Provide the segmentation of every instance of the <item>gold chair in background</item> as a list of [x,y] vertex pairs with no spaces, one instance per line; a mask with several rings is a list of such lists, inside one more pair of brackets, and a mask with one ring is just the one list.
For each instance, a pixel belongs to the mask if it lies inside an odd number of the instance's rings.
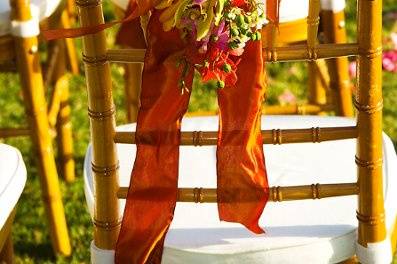
[[[68,20],[65,12],[59,9],[61,1],[34,0],[30,1],[20,0],[11,0],[10,3],[2,2],[0,6],[2,14],[0,24],[0,63],[2,72],[18,72],[22,89],[27,118],[28,126],[23,128],[0,128],[0,138],[7,138],[17,136],[30,136],[33,142],[41,181],[42,195],[48,218],[52,243],[55,252],[65,255],[71,255],[71,249],[59,185],[58,176],[52,144],[51,130],[56,130],[57,136],[61,172],[67,182],[73,181],[75,176],[73,154],[71,123],[69,118],[70,110],[68,103],[68,77],[65,73],[67,60],[72,72],[77,72],[78,67],[71,42],[58,41],[49,44],[48,65],[44,79],[42,73],[38,48],[39,24],[40,19],[44,24],[60,25],[67,26]],[[54,86],[49,107],[47,107],[45,96],[45,88],[48,84]]]
[[[263,28],[264,42],[264,47],[271,51],[272,47],[279,46],[298,45],[313,38],[307,34],[317,34],[316,30],[320,30],[319,38],[315,39],[314,42],[329,43],[345,43],[347,39],[346,37],[344,9],[346,4],[344,0],[320,0],[320,17],[314,17],[308,12],[309,8],[309,0],[299,1],[294,1],[284,0],[280,2],[280,22],[278,30],[274,25],[270,24]],[[312,60],[308,62],[308,103],[303,105],[275,106],[269,106],[263,110],[268,114],[317,114],[326,111],[335,111],[336,115],[352,117],[354,115],[352,101],[352,87],[348,73],[348,62],[347,58],[336,58],[325,61],[323,60]],[[310,30],[311,26],[315,30]]]
[[[393,145],[388,137],[382,134],[381,38],[382,26],[382,6],[379,0],[359,0],[358,5],[358,38],[356,43],[339,43],[317,44],[317,34],[318,20],[320,9],[320,0],[310,0],[308,38],[306,43],[292,46],[264,48],[265,61],[315,61],[321,59],[336,59],[348,56],[356,56],[358,61],[358,89],[354,104],[357,110],[357,119],[341,117],[301,116],[263,116],[262,129],[266,157],[270,184],[276,186],[270,188],[270,201],[282,203],[268,203],[260,222],[268,232],[263,235],[253,235],[240,226],[228,223],[220,223],[217,217],[216,201],[215,148],[217,141],[217,117],[195,117],[185,118],[182,123],[179,188],[179,196],[174,219],[166,238],[163,259],[164,263],[225,263],[229,261],[239,263],[335,263],[352,260],[356,256],[361,263],[389,263],[396,244],[396,220],[397,210],[394,205],[397,193],[396,168],[397,158]],[[94,240],[91,246],[91,263],[112,263],[114,259],[114,250],[119,231],[123,205],[135,152],[134,124],[116,128],[109,62],[143,63],[144,50],[107,50],[105,32],[83,37],[83,50],[88,96],[88,104],[91,128],[91,145],[88,149],[85,161],[85,190],[87,203],[94,223]],[[96,0],[77,0],[82,27],[104,23],[101,2]],[[196,207],[186,202],[205,203]],[[190,187],[199,184],[203,187]]]

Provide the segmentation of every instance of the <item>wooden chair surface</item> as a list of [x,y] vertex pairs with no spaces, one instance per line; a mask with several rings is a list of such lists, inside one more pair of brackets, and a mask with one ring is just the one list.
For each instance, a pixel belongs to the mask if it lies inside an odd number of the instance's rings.
[[[357,168],[358,181],[349,183],[346,189],[346,183],[336,183],[332,185],[287,186],[271,188],[271,200],[276,201],[282,197],[289,200],[311,199],[316,198],[320,189],[330,197],[341,195],[357,195],[358,199],[357,217],[358,221],[358,239],[359,257],[363,257],[364,252],[373,245],[381,245],[387,240],[385,222],[382,169],[382,132],[381,57],[382,7],[380,1],[360,0],[358,6],[358,38],[356,43],[324,44],[317,44],[318,21],[320,6],[320,0],[310,0],[308,38],[306,44],[284,47],[271,47],[264,50],[265,60],[271,62],[303,60],[301,61],[312,61],[350,56],[355,56],[358,60],[358,90],[354,104],[357,110],[357,122],[355,126],[338,128],[346,131],[341,133],[323,127],[296,131],[294,129],[263,131],[270,143],[307,142],[315,142],[317,137],[326,135],[327,140],[337,140],[345,138],[357,138],[357,151],[355,157]],[[125,190],[119,187],[118,164],[116,145],[129,137],[129,143],[133,143],[133,132],[116,132],[115,126],[109,62],[135,63],[143,61],[144,50],[107,50],[104,32],[83,37],[84,48],[83,52],[87,79],[89,114],[91,123],[92,161],[95,188],[94,231],[94,239],[95,247],[105,250],[113,249],[118,236],[120,222],[119,215],[119,198],[124,198]],[[90,26],[103,23],[102,6],[97,0],[78,0],[79,11],[82,26]],[[213,202],[216,197],[216,189],[194,187],[179,189],[179,202]],[[182,144],[191,145],[216,145],[216,132],[201,133],[196,131],[182,134]]]

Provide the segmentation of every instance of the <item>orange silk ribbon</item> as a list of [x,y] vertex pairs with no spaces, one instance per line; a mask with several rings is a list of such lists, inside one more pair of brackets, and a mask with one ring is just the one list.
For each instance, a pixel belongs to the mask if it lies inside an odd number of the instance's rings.
[[279,20],[280,4],[281,0],[266,0],[266,15],[267,19],[278,26]]
[[[160,11],[154,11],[148,26],[148,47],[144,65],[141,101],[137,124],[137,154],[133,170],[122,224],[116,249],[115,263],[161,263],[161,259],[165,236],[173,218],[177,195],[180,131],[181,119],[187,109],[190,93],[181,94],[177,84],[181,77],[181,69],[177,68],[177,62],[184,54],[189,53],[188,48],[181,40],[178,31],[164,32],[158,18]],[[264,95],[264,79],[261,41],[249,42],[242,56],[233,59],[241,59],[237,72],[238,80],[235,85],[221,89],[218,93],[220,117],[217,153],[217,187],[219,216],[221,220],[241,223],[255,233],[263,233],[258,222],[268,198],[268,185],[260,129],[261,106]],[[186,80],[186,86],[191,87],[194,69],[189,69]]]
[[[186,48],[179,35],[179,31],[175,29],[169,32],[164,32],[158,18],[160,11],[154,10],[150,19],[147,30],[148,36],[148,46],[144,65],[141,94],[140,98],[141,102],[137,122],[137,153],[131,177],[131,181],[127,197],[121,229],[116,247],[115,262],[120,264],[133,263],[160,263],[165,235],[172,220],[177,198],[177,190],[180,132],[181,119],[188,107],[190,93],[181,94],[181,89],[177,86],[181,76],[181,69],[177,68],[177,62],[183,55]],[[188,71],[185,81],[187,86],[191,87],[193,76],[193,67]]]
[[243,54],[239,57],[241,60],[237,67],[237,83],[233,86],[218,90],[219,120],[219,126],[217,152],[217,184],[218,208],[220,220],[241,223],[253,232],[258,234],[264,231],[259,227],[258,222],[268,198],[268,185],[263,150],[263,141],[261,133],[261,108],[265,91],[264,68],[262,56],[262,41],[251,41],[246,46]]

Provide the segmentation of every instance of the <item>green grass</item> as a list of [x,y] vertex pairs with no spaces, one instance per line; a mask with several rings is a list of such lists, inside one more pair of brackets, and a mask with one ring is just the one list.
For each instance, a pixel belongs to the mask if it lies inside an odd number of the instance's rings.
[[[89,244],[92,238],[92,224],[86,207],[83,189],[82,168],[85,151],[89,140],[89,127],[87,115],[85,79],[81,76],[73,76],[70,83],[72,112],[72,117],[77,179],[73,184],[66,184],[61,180],[61,186],[73,249],[73,256],[66,258],[53,255],[49,239],[48,227],[41,198],[39,180],[30,141],[26,138],[22,138],[5,140],[5,143],[18,147],[22,152],[28,171],[28,181],[19,203],[13,231],[13,236],[17,263],[89,263]],[[299,63],[270,64],[268,68],[270,86],[267,101],[271,104],[277,103],[277,97],[287,88],[296,94],[300,101],[305,99],[306,92],[302,84],[307,81],[307,74],[304,66]],[[14,74],[0,74],[0,109],[2,109],[0,117],[0,126],[17,126],[26,123],[19,85],[18,77]],[[384,129],[392,138],[395,145],[397,141],[397,89],[393,89],[397,84],[397,74],[384,73]],[[211,86],[202,87],[195,85],[189,108],[190,111],[205,110],[212,110],[216,108],[216,90]],[[113,82],[115,103],[118,110],[116,119],[119,124],[125,122],[125,112],[123,108],[123,69],[116,65],[112,65]],[[349,5],[347,11],[348,30],[350,39],[354,39],[355,31],[352,21],[355,17],[354,6]],[[385,11],[397,11],[394,0],[384,0]],[[114,19],[114,15],[107,1],[105,1],[105,16],[108,21]],[[385,34],[389,33],[395,25],[390,21],[385,21]],[[109,43],[113,42],[113,31],[108,31]],[[78,40],[79,50],[81,46]]]

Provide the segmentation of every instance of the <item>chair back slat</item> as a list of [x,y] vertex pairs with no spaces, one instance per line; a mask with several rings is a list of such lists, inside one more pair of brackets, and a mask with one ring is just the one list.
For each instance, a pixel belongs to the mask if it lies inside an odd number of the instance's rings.
[[380,242],[386,240],[386,234],[384,218],[384,207],[382,167],[382,156],[383,152],[382,143],[382,70],[381,62],[382,50],[382,0],[360,0],[358,3],[358,43],[359,47],[358,68],[358,89],[355,100],[355,105],[358,112],[357,120],[359,129],[358,134],[356,161],[358,168],[358,180],[360,191],[357,215],[359,221],[358,234],[358,242],[362,247],[367,247],[368,243]]
[[[358,190],[357,183],[344,183],[340,184],[316,184],[297,186],[275,186],[269,188],[269,201],[276,202],[312,199],[318,199],[332,197],[352,195],[358,195]],[[207,203],[217,203],[217,193],[216,189],[206,188],[178,188],[178,196],[177,200],[180,202]],[[125,199],[129,188],[123,187],[119,189],[117,194],[120,199]],[[232,192],[245,192],[245,190],[232,190]],[[249,197],[246,197],[246,202],[250,202]]]
[[[119,207],[116,193],[118,189],[118,160],[116,150],[116,146],[113,140],[113,136],[115,129],[115,117],[112,90],[111,77],[109,64],[106,59],[106,37],[104,31],[91,35],[83,37],[83,59],[85,63],[85,68],[86,80],[88,91],[88,110],[90,119],[91,135],[91,141],[93,153],[92,158],[92,170],[94,177],[95,200],[94,217],[94,235],[95,245],[104,249],[114,249],[120,228]],[[89,26],[104,23],[102,8],[100,1],[94,0],[79,0],[75,2],[79,8],[79,13],[80,21],[82,26]]]
[[[294,61],[310,61],[320,59],[327,59],[339,57],[354,56],[358,56],[358,45],[355,43],[345,43],[341,44],[319,44],[315,46],[315,49],[311,49],[311,52],[308,52],[309,48],[308,44],[303,44],[290,46],[269,48],[264,48],[264,62],[271,62]],[[107,51],[107,58],[110,62],[125,63],[143,63],[146,50],[142,49],[111,49]]]
[[[312,60],[351,56],[358,56],[358,91],[355,104],[358,111],[357,127],[333,128],[326,128],[303,130],[276,130],[263,132],[265,143],[275,144],[297,142],[313,142],[357,137],[357,154],[355,159],[358,167],[358,183],[274,187],[270,188],[270,199],[276,201],[323,198],[333,196],[358,194],[359,204],[357,214],[359,220],[358,243],[365,248],[367,244],[385,240],[386,236],[384,220],[382,170],[382,116],[381,61],[382,4],[380,0],[358,0],[358,43],[328,44],[318,44],[317,40],[320,6],[320,0],[310,0],[310,5],[307,30],[308,34],[306,45],[298,45],[291,47],[277,47],[277,29],[274,24],[267,37],[269,43],[264,52],[264,60],[274,62],[279,61]],[[118,233],[118,210],[117,195],[123,199],[126,195],[126,187],[118,189],[117,174],[117,162],[115,142],[134,143],[135,134],[131,132],[115,132],[110,76],[108,61],[128,63],[143,63],[145,50],[106,50],[104,32],[84,37],[83,46],[86,69],[93,150],[93,170],[95,177],[95,214],[96,228],[95,245],[101,248],[112,249]],[[103,23],[102,7],[99,0],[78,0],[82,27]],[[179,201],[198,202],[216,202],[216,189],[188,188],[179,190]],[[197,145],[216,144],[217,136],[216,132],[184,132],[181,139],[182,144]]]
[[316,47],[318,38],[317,38],[319,22],[320,20],[320,16],[319,18],[321,6],[320,5],[320,0],[310,0],[309,3],[309,8],[307,22],[307,28],[308,26],[307,33],[307,44],[308,50],[309,52],[315,49]]
[[[262,130],[263,144],[270,144],[279,145],[289,143],[306,143],[310,142],[317,143],[325,141],[330,141],[357,138],[357,127],[353,126],[349,127],[315,127],[307,129],[284,129]],[[214,131],[194,131],[192,132],[181,132],[181,136],[180,145],[197,146],[217,145],[218,137],[218,132]],[[136,144],[136,132],[116,132],[113,140],[117,143],[128,144]],[[144,143],[150,143],[149,141]]]

